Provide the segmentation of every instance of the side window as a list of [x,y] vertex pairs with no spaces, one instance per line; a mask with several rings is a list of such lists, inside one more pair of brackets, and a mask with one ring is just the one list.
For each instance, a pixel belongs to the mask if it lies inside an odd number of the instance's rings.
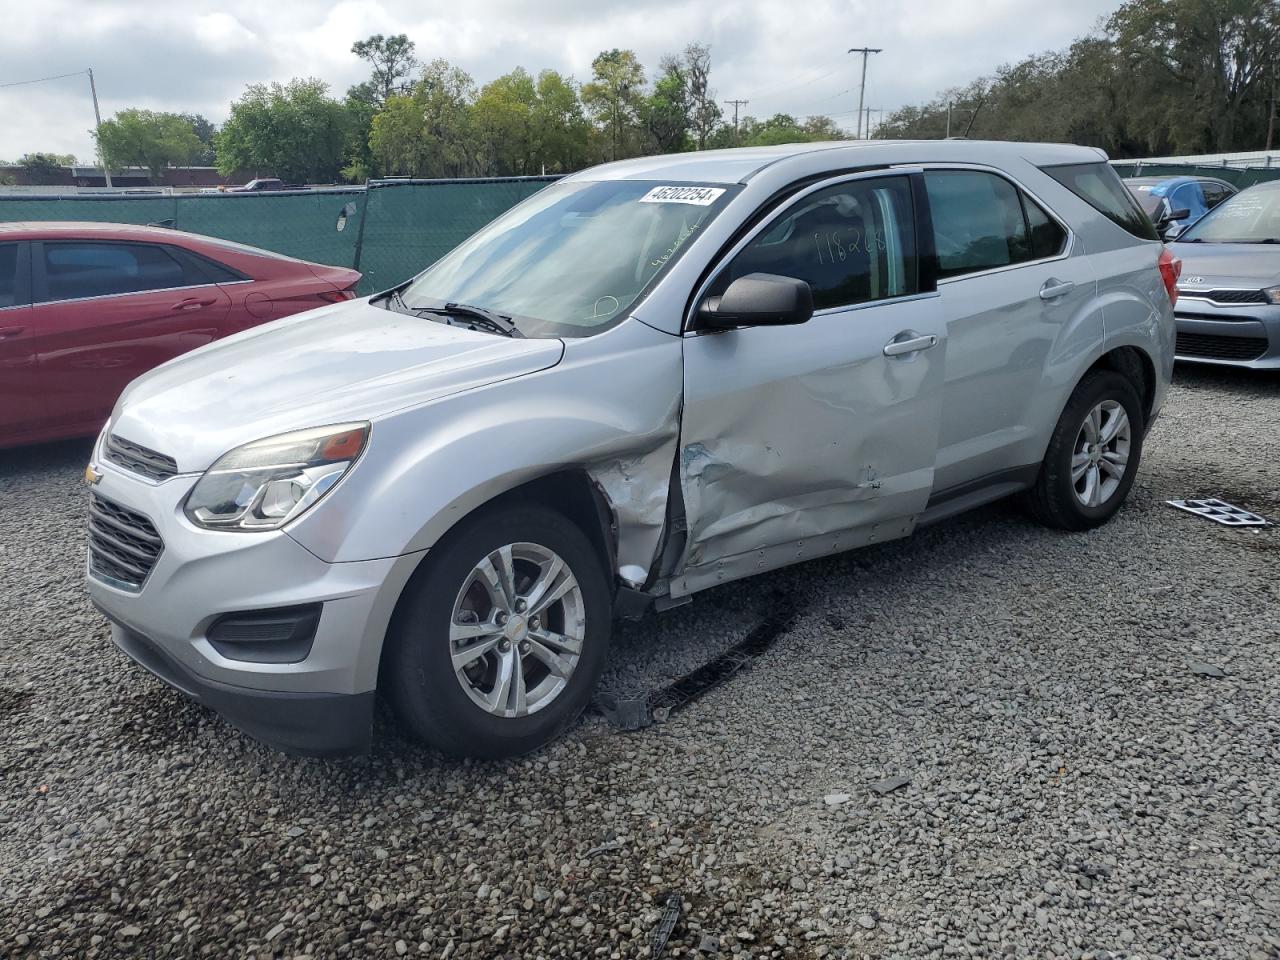
[[1188,183],[1178,188],[1170,199],[1170,210],[1176,210],[1187,209],[1193,212],[1200,206],[1196,193],[1198,188],[1196,184]]
[[0,308],[4,307],[13,306],[17,303],[17,266],[19,245],[15,243],[0,244]]
[[160,246],[134,243],[80,242],[47,242],[43,245],[46,288],[45,300],[52,301],[141,292],[184,286],[188,284],[183,267]]
[[1201,184],[1207,209],[1211,209],[1230,196],[1230,191],[1222,185],[1210,182],[1206,182]]
[[1031,243],[1018,189],[1001,177],[978,171],[926,171],[925,180],[931,212],[940,279],[1006,266],[1031,259]]
[[1153,223],[1125,187],[1114,169],[1107,162],[1068,164],[1042,167],[1043,171],[1079,197],[1108,219],[1138,238],[1155,241],[1160,239]]
[[919,289],[912,192],[907,177],[884,177],[838,184],[815,192],[793,203],[732,260],[711,285],[710,294],[720,296],[734,279],[754,273],[766,273],[801,279],[811,286],[815,309],[846,306],[916,293]]
[[1025,194],[1021,194],[1030,237],[1030,258],[1036,260],[1056,256],[1062,252],[1067,240],[1067,234],[1063,227],[1049,216],[1038,204]]

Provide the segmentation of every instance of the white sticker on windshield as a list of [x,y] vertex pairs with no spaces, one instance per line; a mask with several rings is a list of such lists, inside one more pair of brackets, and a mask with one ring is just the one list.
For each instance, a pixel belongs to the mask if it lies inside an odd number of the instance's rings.
[[695,186],[672,186],[657,186],[640,198],[639,202],[646,203],[677,203],[704,206],[709,206],[725,192],[725,188],[718,188]]

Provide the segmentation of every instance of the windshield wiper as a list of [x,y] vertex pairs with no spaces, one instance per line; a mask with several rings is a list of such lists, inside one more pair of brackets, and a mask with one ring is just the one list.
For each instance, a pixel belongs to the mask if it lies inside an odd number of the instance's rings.
[[[387,299],[392,309],[417,316],[429,315],[441,317],[446,324],[466,327],[473,330],[481,326],[493,332],[510,337],[525,337],[510,317],[480,307],[448,301],[443,307],[415,307],[408,304],[401,295],[398,288],[389,292]],[[458,318],[464,322],[455,322],[455,318]]]

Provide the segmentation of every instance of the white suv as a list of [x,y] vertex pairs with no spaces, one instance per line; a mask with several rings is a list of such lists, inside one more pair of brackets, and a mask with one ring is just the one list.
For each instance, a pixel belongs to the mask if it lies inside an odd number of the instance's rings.
[[119,646],[150,670],[259,738],[293,752],[345,752],[367,746],[375,694],[387,696],[412,732],[447,752],[491,757],[529,751],[556,735],[584,708],[607,657],[613,616],[676,603],[705,588],[807,559],[907,535],[919,526],[1016,492],[1050,526],[1084,530],[1118,510],[1134,479],[1145,434],[1165,395],[1174,358],[1173,296],[1178,266],[1098,150],[1067,146],[946,141],[811,144],[651,157],[594,168],[561,180],[517,206],[411,281],[381,295],[312,311],[242,333],[174,360],[134,382],[120,400],[93,453],[88,585]]

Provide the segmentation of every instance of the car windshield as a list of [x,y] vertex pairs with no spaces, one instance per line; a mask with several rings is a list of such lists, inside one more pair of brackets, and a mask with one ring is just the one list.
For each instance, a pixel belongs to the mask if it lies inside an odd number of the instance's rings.
[[440,308],[449,303],[467,304],[513,318],[524,336],[587,336],[618,323],[651,283],[683,254],[691,238],[725,207],[736,187],[621,180],[562,182],[547,187],[490,224],[431,267],[401,291],[400,298],[409,309]]
[[1280,188],[1247,189],[1218,205],[1178,238],[1179,242],[1233,243],[1274,243],[1280,241]]

